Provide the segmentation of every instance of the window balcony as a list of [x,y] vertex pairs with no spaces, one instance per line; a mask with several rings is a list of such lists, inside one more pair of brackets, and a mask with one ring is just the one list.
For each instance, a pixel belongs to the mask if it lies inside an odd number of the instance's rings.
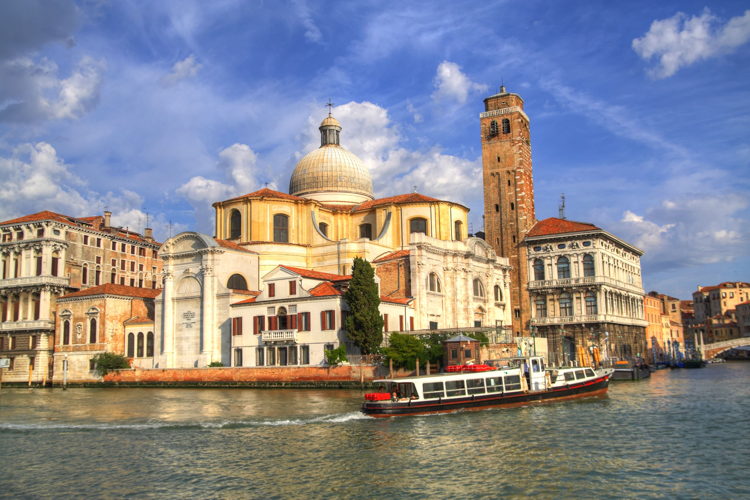
[[567,288],[576,286],[595,285],[607,285],[636,293],[642,294],[644,290],[634,283],[629,283],[606,276],[597,275],[597,276],[544,280],[537,280],[529,281],[528,288],[531,291],[558,288]]
[[597,323],[608,323],[623,324],[637,326],[647,326],[648,322],[641,319],[625,316],[620,316],[609,314],[590,314],[586,315],[562,316],[552,316],[531,318],[531,326],[538,326],[561,325],[574,324]]
[[282,330],[270,330],[261,332],[261,339],[264,343],[283,342],[288,342],[297,343],[298,341],[297,335],[299,331],[296,329],[286,329]]
[[54,322],[51,320],[22,320],[20,321],[9,321],[0,323],[0,332],[24,331],[35,330],[47,330],[54,331]]
[[41,276],[34,276],[14,278],[4,279],[0,280],[0,287],[3,288],[22,287],[39,286],[43,286],[47,285],[52,286],[68,287],[70,282],[69,277],[63,277],[47,275],[43,275]]

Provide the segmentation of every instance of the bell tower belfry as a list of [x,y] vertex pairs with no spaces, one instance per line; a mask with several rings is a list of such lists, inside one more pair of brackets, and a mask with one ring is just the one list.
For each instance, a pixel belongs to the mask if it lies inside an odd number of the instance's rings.
[[524,102],[520,95],[506,91],[505,86],[501,86],[499,93],[484,99],[485,110],[480,115],[483,172],[485,237],[498,255],[509,258],[511,268],[511,298],[513,335],[529,335],[530,301],[527,289],[528,279],[528,267],[525,248],[522,244],[524,237],[536,222],[535,213],[530,138],[529,119],[523,109]]

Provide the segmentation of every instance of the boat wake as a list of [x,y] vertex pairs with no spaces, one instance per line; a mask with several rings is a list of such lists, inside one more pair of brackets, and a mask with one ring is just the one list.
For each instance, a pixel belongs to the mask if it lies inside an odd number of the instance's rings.
[[371,418],[359,412],[352,412],[343,414],[326,415],[308,418],[255,420],[229,420],[210,422],[178,422],[156,421],[125,423],[104,422],[100,423],[75,423],[53,422],[31,423],[0,423],[0,432],[59,431],[94,431],[168,429],[231,429],[276,426],[297,426],[321,424],[342,423]]

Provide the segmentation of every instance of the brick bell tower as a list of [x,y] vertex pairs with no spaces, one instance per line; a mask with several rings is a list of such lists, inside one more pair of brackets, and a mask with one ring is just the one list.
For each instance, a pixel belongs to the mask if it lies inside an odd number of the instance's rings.
[[511,269],[510,298],[513,334],[529,336],[530,301],[527,289],[528,279],[528,267],[525,247],[522,242],[526,234],[536,223],[534,201],[529,120],[523,109],[524,100],[517,94],[508,92],[502,85],[499,93],[484,99],[485,110],[480,115],[483,173],[485,238],[498,255],[509,258]]

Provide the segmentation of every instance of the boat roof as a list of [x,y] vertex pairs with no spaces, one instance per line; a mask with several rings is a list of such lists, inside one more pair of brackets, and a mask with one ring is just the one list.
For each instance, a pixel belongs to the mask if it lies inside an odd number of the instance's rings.
[[458,380],[468,378],[473,378],[478,375],[493,375],[497,376],[501,375],[516,374],[520,373],[518,368],[510,368],[506,369],[499,369],[474,372],[437,373],[437,374],[424,375],[391,379],[382,379],[374,380],[373,383],[384,383],[393,382],[397,383],[420,382],[424,382],[430,380],[444,379],[445,380]]

